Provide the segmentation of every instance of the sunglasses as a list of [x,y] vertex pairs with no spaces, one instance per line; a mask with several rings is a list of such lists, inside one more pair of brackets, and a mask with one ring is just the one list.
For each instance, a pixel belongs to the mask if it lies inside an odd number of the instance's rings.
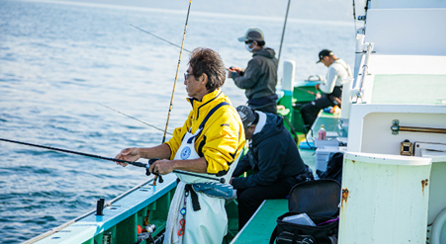
[[254,42],[253,40],[247,40],[246,39],[245,44],[250,44]]
[[191,73],[184,73],[184,77],[186,81],[188,79],[190,75],[194,75]]

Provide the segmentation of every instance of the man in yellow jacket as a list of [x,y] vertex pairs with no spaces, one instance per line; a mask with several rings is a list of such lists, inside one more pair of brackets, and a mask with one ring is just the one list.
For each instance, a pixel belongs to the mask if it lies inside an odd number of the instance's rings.
[[[224,177],[228,183],[237,162],[245,141],[243,125],[235,108],[231,105],[228,97],[223,94],[220,88],[225,82],[225,67],[218,53],[210,49],[202,48],[197,48],[191,54],[184,83],[188,94],[192,109],[182,128],[175,128],[173,136],[168,142],[154,147],[146,148],[125,148],[115,158],[134,162],[140,158],[161,158],[150,166],[150,171],[161,174],[168,174],[175,170],[189,171],[213,177]],[[164,243],[221,243],[227,231],[227,218],[224,206],[224,199],[211,197],[198,192],[198,199],[199,207],[196,209],[191,186],[198,183],[206,183],[210,181],[201,178],[177,174],[179,181],[169,212]]]

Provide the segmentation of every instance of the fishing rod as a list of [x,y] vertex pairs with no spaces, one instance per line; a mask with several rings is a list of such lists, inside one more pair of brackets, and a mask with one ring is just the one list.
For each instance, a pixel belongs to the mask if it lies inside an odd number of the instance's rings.
[[354,22],[355,34],[355,38],[356,36],[357,29],[356,26],[356,17],[355,4],[355,0],[353,0],[353,16]]
[[[105,105],[101,103],[98,104],[106,108],[116,112],[127,117],[142,123],[146,125],[162,132],[164,132],[164,130],[160,128],[148,123],[144,121],[127,114],[124,113],[120,111]],[[171,132],[167,132],[167,134],[172,135],[172,133]]]
[[[74,154],[84,156],[105,160],[130,164],[137,167],[142,167],[146,169],[146,175],[149,176],[152,172],[155,176],[159,176],[159,183],[163,183],[162,176],[157,173],[149,171],[150,165],[159,160],[158,158],[150,159],[148,163],[134,162],[123,160],[112,158],[105,157],[81,152],[64,149],[47,146],[24,142],[13,140],[2,138],[0,138],[0,141],[4,141],[6,142],[24,145],[41,148],[57,151]],[[221,183],[226,183],[224,178],[219,179],[187,172],[183,171],[173,170],[175,173],[187,175],[206,179],[218,181]]]
[[291,0],[288,0],[287,9],[285,18],[284,23],[282,34],[280,46],[279,51],[278,58],[278,62],[279,64],[281,54],[282,46],[285,32],[287,20],[289,11],[290,3]]
[[186,36],[187,25],[189,17],[190,9],[192,0],[190,0],[185,24],[180,52],[178,62],[175,78],[172,91],[171,97],[168,114],[165,127],[164,133],[162,141],[163,144],[165,142],[168,125],[172,108],[174,95],[177,81],[179,71],[181,60],[182,53],[184,48],[185,34]]
[[[179,69],[181,61],[181,58],[184,47],[184,43],[187,27],[187,25],[189,17],[191,4],[192,0],[190,0],[189,3],[187,15],[184,29],[182,41],[177,67],[175,78],[172,91],[170,103],[165,127],[162,142],[163,143],[165,142],[168,125],[172,108],[174,95],[178,76]],[[155,175],[154,184],[156,185],[157,178]]]
[[294,88],[308,93],[312,95],[315,95],[316,97],[316,93],[312,92],[302,88],[298,87],[294,87]]

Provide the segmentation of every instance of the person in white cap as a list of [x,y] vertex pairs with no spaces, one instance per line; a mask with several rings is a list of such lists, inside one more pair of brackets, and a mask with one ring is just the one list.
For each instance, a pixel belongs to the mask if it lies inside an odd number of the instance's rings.
[[350,68],[348,64],[343,60],[335,56],[332,51],[327,49],[324,49],[319,52],[318,56],[319,60],[315,63],[323,63],[328,69],[326,76],[326,78],[323,83],[316,85],[316,89],[323,91],[323,96],[304,105],[301,110],[301,114],[306,127],[311,127],[314,122],[315,121],[320,110],[330,106],[338,105],[339,107],[341,106],[342,88],[343,84],[346,83],[347,79],[352,77],[352,73]]
[[242,89],[245,89],[245,94],[248,99],[248,106],[255,110],[277,114],[277,105],[276,101],[278,97],[275,92],[275,88],[277,83],[277,77],[278,61],[275,55],[275,51],[271,48],[265,47],[264,33],[259,28],[249,28],[243,37],[237,38],[241,42],[245,42],[245,46],[248,51],[253,53],[252,58],[248,63],[247,68],[243,69],[238,67],[229,67],[228,77],[233,79],[236,86]]

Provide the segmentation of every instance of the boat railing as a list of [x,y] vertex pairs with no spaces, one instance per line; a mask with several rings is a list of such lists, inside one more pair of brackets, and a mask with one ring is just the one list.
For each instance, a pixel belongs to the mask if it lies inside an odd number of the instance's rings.
[[366,77],[368,73],[368,69],[369,59],[371,54],[373,50],[373,43],[368,43],[367,46],[367,50],[365,56],[364,65],[363,63],[362,69],[361,78],[356,90],[356,102],[358,102],[358,99],[361,99],[361,101],[364,94],[363,93],[363,89],[365,77]]

